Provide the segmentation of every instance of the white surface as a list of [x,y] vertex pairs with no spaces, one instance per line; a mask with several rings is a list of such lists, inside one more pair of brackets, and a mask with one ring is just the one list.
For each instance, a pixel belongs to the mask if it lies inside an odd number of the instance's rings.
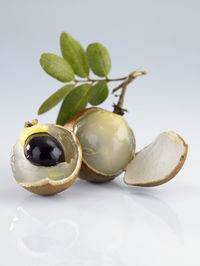
[[[0,16],[1,42],[0,56],[1,94],[0,110],[1,116],[1,142],[0,157],[1,161],[0,210],[0,266],[97,266],[147,266],[200,266],[200,213],[199,144],[200,128],[199,123],[200,107],[199,103],[200,95],[199,84],[200,40],[199,31],[200,19],[199,12],[200,4],[199,0],[143,0],[139,1],[125,0],[104,0],[100,1],[86,0],[31,1],[19,0],[1,1]],[[90,42],[99,41],[106,45],[111,54],[113,65],[110,77],[124,76],[141,65],[148,72],[147,76],[139,78],[128,89],[124,106],[129,109],[126,119],[135,132],[137,145],[137,150],[149,144],[161,131],[172,130],[181,134],[189,145],[189,151],[186,163],[176,178],[163,186],[152,188],[134,188],[123,184],[121,177],[107,184],[95,185],[77,179],[76,183],[63,193],[50,197],[42,197],[29,193],[18,186],[12,176],[9,164],[9,153],[25,121],[37,118],[36,111],[42,101],[62,85],[44,73],[38,63],[41,52],[50,52],[59,53],[58,37],[61,31],[66,31],[83,43],[84,47]],[[54,123],[59,106],[39,118],[40,123]],[[111,111],[112,102],[117,100],[111,96],[102,106]]]
[[55,196],[43,197],[31,194],[18,187],[12,182],[8,182],[7,186],[1,191],[1,227],[0,231],[1,239],[1,265],[64,265],[89,265],[93,266],[100,265],[104,266],[117,265],[164,265],[189,265],[198,266],[200,262],[199,245],[200,222],[199,211],[199,185],[190,185],[181,181],[181,174],[177,180],[159,188],[146,189],[129,187],[122,184],[121,179],[106,184],[96,185],[79,180],[68,190]]

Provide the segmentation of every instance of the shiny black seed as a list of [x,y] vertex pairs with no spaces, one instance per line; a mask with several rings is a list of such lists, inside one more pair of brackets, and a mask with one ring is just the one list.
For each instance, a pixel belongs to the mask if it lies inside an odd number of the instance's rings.
[[62,146],[55,138],[50,135],[46,133],[40,133],[38,134],[34,134],[29,137],[26,141],[24,149],[24,152],[27,159],[33,164],[39,166],[54,166],[60,163],[65,161],[65,154]]

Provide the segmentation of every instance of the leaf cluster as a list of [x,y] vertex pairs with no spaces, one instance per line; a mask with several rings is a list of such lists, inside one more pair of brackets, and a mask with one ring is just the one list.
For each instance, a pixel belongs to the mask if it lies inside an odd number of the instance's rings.
[[[60,46],[62,57],[51,53],[43,53],[40,58],[40,63],[45,72],[54,78],[66,84],[55,92],[43,102],[38,111],[39,115],[46,112],[62,101],[56,122],[58,124],[63,125],[77,113],[85,108],[89,102],[92,105],[100,105],[108,96],[107,76],[111,69],[111,61],[110,56],[106,48],[101,44],[96,42],[89,45],[85,51],[79,42],[71,37],[69,34],[63,32],[60,37]],[[103,77],[105,79],[95,80],[91,80],[89,76],[91,70],[96,76]],[[83,79],[77,80],[76,76],[77,76]]]

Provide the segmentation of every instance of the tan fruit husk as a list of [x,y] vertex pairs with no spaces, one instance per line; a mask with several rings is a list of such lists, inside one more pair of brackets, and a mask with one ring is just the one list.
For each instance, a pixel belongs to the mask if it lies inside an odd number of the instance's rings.
[[[77,137],[76,137],[74,133],[73,136],[77,144],[78,148],[78,153],[79,153],[78,157],[77,166],[75,170],[75,172],[73,172],[71,176],[68,177],[61,180],[55,181],[57,180],[44,179],[39,182],[31,184],[32,183],[26,184],[18,182],[16,178],[15,179],[19,185],[20,185],[27,190],[33,193],[41,195],[50,195],[55,194],[61,192],[65,190],[72,185],[75,180],[77,177],[80,171],[82,162],[82,149],[79,141]],[[54,126],[59,127],[61,127],[62,126],[56,125]]]
[[[184,148],[184,152],[180,158],[180,159],[177,165],[168,175],[161,179],[157,180],[150,181],[148,182],[141,182],[136,184],[127,182],[126,183],[125,176],[124,174],[124,182],[128,185],[136,186],[149,187],[158,186],[163,184],[169,181],[176,176],[183,166],[185,162],[187,156],[188,150],[188,144],[186,144],[183,138],[178,134],[176,134],[178,138],[182,141]],[[136,153],[136,157],[140,152],[140,151]],[[143,150],[149,146],[146,146],[146,147],[141,150]]]
[[[108,175],[100,172],[93,168],[82,158],[82,164],[81,169],[79,173],[79,177],[90,182],[100,183],[109,181],[113,179],[119,175],[124,171],[124,169],[113,175]],[[64,127],[73,132],[75,131],[75,127],[78,120],[81,116],[86,114],[88,112],[94,110],[103,110],[105,109],[95,107],[91,107],[83,110],[77,114],[71,119],[66,123]],[[130,161],[134,158],[135,154],[135,137],[133,132],[132,129],[130,129],[133,136],[134,142],[132,157],[131,157]]]
[[45,183],[40,183],[36,185],[38,186],[31,185],[29,186],[21,184],[22,187],[31,192],[36,194],[43,195],[52,195],[63,191],[72,185],[78,174],[76,176],[75,174],[71,180],[67,180],[67,182],[60,184],[53,183],[53,184],[48,181]]

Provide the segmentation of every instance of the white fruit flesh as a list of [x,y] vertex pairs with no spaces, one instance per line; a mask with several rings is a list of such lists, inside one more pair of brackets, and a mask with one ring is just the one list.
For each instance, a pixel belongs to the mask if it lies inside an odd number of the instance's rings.
[[124,178],[125,183],[132,185],[141,185],[145,186],[152,185],[157,185],[165,182],[172,178],[178,171],[182,166],[185,160],[180,160],[185,157],[187,152],[187,146],[182,139],[174,132],[171,131],[162,133],[157,137],[153,143],[146,147],[138,153],[135,158],[131,161],[126,170]]
[[107,175],[111,175],[119,173],[123,169],[125,168],[132,158],[134,153],[135,147],[135,141],[134,136],[126,121],[119,115],[104,110],[100,110],[92,110],[83,115],[79,118],[75,128],[75,132],[81,144],[83,152],[83,160],[90,166],[98,172]]
[[[30,185],[37,184],[42,181],[48,180],[52,183],[54,182],[61,183],[67,179],[73,178],[73,174],[80,165],[81,163],[79,157],[80,150],[76,142],[75,137],[71,132],[61,127],[53,125],[37,125],[30,128],[26,128],[22,130],[21,134],[19,139],[13,148],[11,158],[11,165],[14,176],[16,180],[20,183],[24,185]],[[26,138],[31,134],[37,133],[38,132],[47,132],[58,140],[62,145],[66,155],[66,162],[60,163],[58,165],[49,167],[39,166],[34,165],[25,157],[24,152],[24,143]]]

